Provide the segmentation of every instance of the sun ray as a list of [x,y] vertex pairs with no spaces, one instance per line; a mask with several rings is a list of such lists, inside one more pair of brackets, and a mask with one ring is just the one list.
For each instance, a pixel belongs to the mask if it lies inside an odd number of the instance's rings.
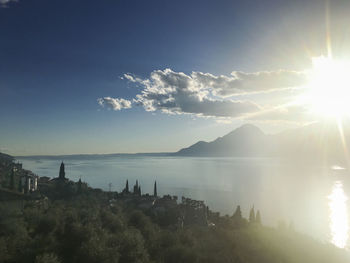
[[346,139],[344,134],[342,120],[339,118],[337,118],[337,124],[341,141],[343,147],[345,158],[347,163],[347,167],[350,168],[350,157],[347,145]]
[[326,0],[325,4],[326,4],[325,10],[326,14],[326,20],[325,18],[326,24],[326,38],[327,52],[328,58],[332,58],[333,55],[332,54],[331,36],[330,25],[330,5],[329,0]]

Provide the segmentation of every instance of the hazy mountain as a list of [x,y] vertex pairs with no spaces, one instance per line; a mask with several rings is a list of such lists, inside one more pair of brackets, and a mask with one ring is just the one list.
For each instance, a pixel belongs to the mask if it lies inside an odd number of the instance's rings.
[[193,145],[187,148],[182,149],[175,154],[181,155],[190,156],[260,156],[265,154],[263,150],[268,142],[270,136],[264,134],[259,128],[255,126],[250,124],[246,124],[238,128],[226,135],[218,138],[212,142],[208,142],[200,141]]
[[253,125],[249,124],[244,125],[234,130],[228,134],[211,142],[200,141],[187,148],[183,148],[174,155],[187,156],[224,156],[247,157],[277,157],[304,160],[307,161],[318,160],[326,160],[330,162],[345,162],[346,156],[344,149],[348,149],[349,145],[345,144],[346,138],[350,138],[350,130],[348,125],[343,125],[343,142],[339,127],[335,124],[330,124],[317,123],[305,126],[300,128],[288,130],[277,134],[271,135],[264,134],[259,128]]

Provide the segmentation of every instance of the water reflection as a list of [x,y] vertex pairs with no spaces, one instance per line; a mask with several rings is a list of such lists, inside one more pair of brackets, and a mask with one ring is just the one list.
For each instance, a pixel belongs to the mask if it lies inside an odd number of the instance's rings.
[[349,228],[348,219],[347,202],[348,198],[343,189],[343,185],[341,181],[336,181],[333,186],[332,192],[328,197],[329,201],[328,203],[330,210],[330,223],[331,237],[331,241],[334,245],[338,247],[343,248],[347,245]]

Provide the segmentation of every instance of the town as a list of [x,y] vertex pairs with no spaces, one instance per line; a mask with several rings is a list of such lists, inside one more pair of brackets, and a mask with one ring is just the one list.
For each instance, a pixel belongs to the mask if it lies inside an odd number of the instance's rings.
[[[157,181],[154,182],[154,189],[152,194],[141,194],[141,186],[136,179],[134,187],[129,187],[129,181],[127,180],[124,188],[120,193],[116,192],[104,192],[99,189],[95,189],[90,187],[80,179],[77,183],[68,179],[65,172],[65,164],[61,162],[57,178],[41,177],[28,170],[23,169],[22,164],[15,162],[15,159],[9,155],[1,154],[0,178],[1,182],[1,193],[0,197],[2,201],[9,201],[32,200],[40,204],[44,203],[48,205],[48,200],[67,199],[73,198],[79,195],[93,194],[105,194],[108,198],[108,203],[111,207],[117,203],[122,203],[127,206],[140,210],[158,220],[163,225],[175,224],[182,227],[189,225],[214,226],[216,221],[220,219],[220,213],[211,211],[204,201],[199,201],[184,197],[179,200],[177,196],[165,195],[161,197],[157,193]],[[249,221],[261,224],[260,210],[255,213],[254,207],[250,209]],[[233,215],[237,220],[242,219],[242,217],[239,205]]]
[[[184,262],[188,263],[199,262],[287,262],[285,258],[293,258],[293,262],[348,262],[342,260],[348,256],[344,252],[300,234],[293,229],[282,225],[276,229],[262,225],[260,212],[251,207],[248,218],[244,218],[239,205],[231,215],[221,215],[217,212],[213,212],[204,202],[187,198],[167,195],[159,196],[159,184],[154,182],[152,193],[142,193],[142,187],[137,179],[133,187],[127,179],[123,190],[119,192],[102,190],[91,187],[80,179],[76,182],[70,180],[66,173],[64,163],[58,164],[58,177],[52,178],[39,176],[26,169],[11,156],[0,153],[0,262],[47,263],[91,263],[167,262],[171,263]],[[287,248],[279,246],[283,243]],[[317,251],[324,251],[320,255]]]

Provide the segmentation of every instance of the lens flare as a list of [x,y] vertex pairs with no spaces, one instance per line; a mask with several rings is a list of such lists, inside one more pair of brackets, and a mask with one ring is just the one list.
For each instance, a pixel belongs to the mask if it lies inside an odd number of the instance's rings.
[[348,198],[345,193],[343,189],[343,185],[341,181],[336,181],[333,186],[332,193],[328,196],[329,202],[328,204],[330,209],[330,222],[331,238],[331,242],[336,246],[340,248],[345,248],[347,244],[348,240],[349,224],[348,219],[347,202]]
[[319,57],[317,58],[313,58],[313,69],[309,74],[309,83],[307,87],[307,91],[304,97],[304,101],[308,104],[311,111],[324,116],[339,117],[350,116],[350,105],[348,99],[350,95],[350,61],[340,61],[325,57]]

